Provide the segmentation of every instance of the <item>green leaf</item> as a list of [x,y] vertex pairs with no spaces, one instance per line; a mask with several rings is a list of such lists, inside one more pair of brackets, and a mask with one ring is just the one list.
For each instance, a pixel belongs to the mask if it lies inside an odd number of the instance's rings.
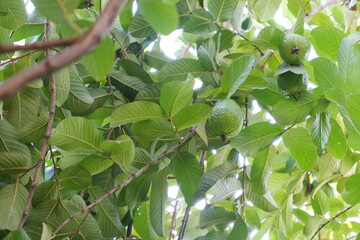
[[80,161],[78,165],[82,167],[83,167],[89,171],[91,175],[94,175],[100,173],[109,168],[113,165],[114,162],[111,160],[107,158],[93,154],[86,157]]
[[245,81],[249,74],[252,68],[255,58],[252,56],[242,56],[231,63],[231,64],[225,71],[221,79],[221,88],[223,89],[224,93],[227,93],[227,98],[230,98],[244,81]]
[[315,49],[319,56],[321,56],[332,59],[333,60],[337,60],[338,51],[341,40],[346,37],[346,35],[343,31],[338,28],[330,26],[319,26],[321,27],[314,28],[311,32],[312,37],[314,41],[313,40],[313,45]]
[[257,0],[255,4],[255,10],[258,17],[263,21],[267,21],[272,20],[276,12],[279,8],[281,1],[282,0]]
[[181,152],[172,160],[173,167],[178,185],[185,198],[186,203],[189,205],[193,205],[195,202],[194,195],[198,189],[198,187],[202,173],[199,162],[197,161],[195,157],[190,154],[186,152]]
[[67,189],[74,190],[81,190],[88,187],[91,183],[92,182],[91,177],[91,173],[90,175],[89,171],[82,167],[78,166],[70,166],[62,171],[59,175],[59,181],[61,185]]
[[42,203],[43,201],[48,200],[56,200],[56,198],[58,195],[58,191],[56,183],[53,181],[45,181],[47,182],[42,182],[42,183],[38,185],[35,191],[34,196],[32,200],[32,204],[35,206],[36,206]]
[[[105,237],[125,236],[125,228],[122,223],[119,215],[119,211],[113,203],[110,197],[108,196],[100,202],[95,206],[94,210],[97,214],[96,218],[101,229],[102,233]],[[92,198],[92,201],[100,197],[106,193],[100,186],[89,187],[88,191]]]
[[311,200],[312,207],[315,213],[319,215],[325,215],[329,210],[329,200],[327,194],[321,189],[320,189]]
[[76,7],[78,7],[80,0],[33,0],[32,2],[34,5],[37,11],[43,15],[43,16],[56,23],[66,23],[71,20],[71,16],[70,15]]
[[321,90],[325,92],[329,89],[338,88],[342,89],[346,89],[347,88],[344,83],[340,76],[337,66],[329,60],[325,58],[317,58],[311,61],[311,63],[314,69],[314,76],[317,84]]
[[167,116],[171,118],[182,109],[190,104],[192,100],[193,94],[193,89],[194,81],[173,81],[164,84],[161,89],[160,100],[160,104],[164,111]]
[[24,229],[18,229],[20,230],[15,230],[9,233],[3,240],[20,240],[18,239],[25,240],[31,240],[31,239]]
[[191,33],[199,35],[204,35],[214,31],[218,29],[217,28],[216,25],[212,22],[214,21],[212,16],[209,12],[204,9],[200,8],[202,9],[198,9],[194,10],[194,14],[188,17],[188,20],[185,22],[184,27],[184,32]]
[[170,59],[164,54],[161,52],[151,51],[149,52],[145,52],[144,55],[144,62],[149,66],[158,70],[159,70],[166,64],[172,60]]
[[196,240],[225,240],[227,236],[224,232],[216,231],[212,231],[208,232],[205,236],[201,236],[194,239]]
[[112,67],[113,63],[114,55],[112,40],[108,37],[105,37],[97,47],[92,51],[86,54],[81,60],[81,61],[85,66],[88,71],[95,79],[95,80],[99,81],[103,80],[110,71]]
[[156,238],[156,234],[152,228],[151,223],[149,211],[149,203],[148,201],[146,202],[142,202],[139,207],[135,210],[134,215],[134,227],[137,233],[144,239],[154,239]]
[[114,127],[128,123],[136,122],[149,119],[165,119],[165,117],[162,108],[158,104],[150,102],[142,101],[137,101],[131,103],[125,104],[117,108],[112,114],[110,119],[110,123],[111,127]]
[[181,81],[183,81],[187,79],[189,74],[197,74],[202,72],[206,73],[203,69],[200,62],[196,60],[192,59],[181,59],[174,61],[167,64],[160,70],[159,74],[158,79],[160,82]]
[[[10,30],[6,29],[1,26],[0,27],[0,42],[5,45],[14,46],[13,41],[10,37]],[[7,53],[1,53],[0,56],[0,60],[6,60],[10,58],[14,55],[14,52],[11,52]],[[3,81],[4,77],[1,75],[5,75],[5,74],[1,74],[0,76],[0,80]],[[13,72],[17,71],[14,69],[12,69]],[[15,66],[13,65],[17,66],[14,64],[11,65]],[[10,65],[10,64],[8,65],[9,67]],[[5,73],[5,69],[4,72]],[[13,75],[12,73],[11,75]],[[6,79],[6,76],[5,77]]]
[[165,213],[166,202],[168,195],[168,186],[167,177],[170,169],[166,168],[161,171],[152,177],[152,186],[150,197],[150,216],[151,224],[154,230],[158,236],[163,237],[165,232],[164,226],[165,226]]
[[132,140],[129,136],[125,135],[123,135],[118,137],[115,141],[109,140],[104,141],[100,144],[100,148],[106,153],[108,154],[108,157],[121,167],[125,167],[130,166],[135,156],[135,146]]
[[280,101],[275,104],[272,110],[272,115],[278,123],[286,125],[287,124],[293,124],[303,122],[308,115],[312,115],[323,111],[327,107],[329,102],[322,96],[317,96],[311,93],[307,93],[303,92],[299,100],[297,100],[294,98],[286,98]]
[[223,225],[228,224],[235,221],[236,217],[235,213],[231,211],[229,211],[222,207],[211,207],[206,209],[201,212],[200,219],[199,228],[202,229],[208,228],[212,226],[220,224]]
[[233,0],[210,0],[208,6],[209,11],[214,17],[215,21],[225,22],[226,21],[230,20],[231,16],[235,9],[238,2],[239,1]]
[[59,107],[63,105],[66,101],[69,95],[70,91],[70,81],[71,83],[70,76],[70,67],[65,67],[54,73],[56,74],[55,75],[56,93],[56,105]]
[[213,199],[214,203],[218,203],[227,199],[234,197],[235,194],[239,192],[240,189],[241,191],[241,184],[239,180],[235,178],[225,178],[223,179],[219,179],[216,183],[215,187],[215,191]]
[[265,194],[268,190],[268,180],[276,154],[275,151],[275,147],[271,145],[267,148],[259,152],[254,156],[254,160],[252,165],[250,177],[251,177],[252,190],[258,194],[261,195]]
[[248,235],[248,229],[246,224],[243,219],[239,216],[237,216],[232,231],[231,231],[226,239],[227,240],[246,240]]
[[191,105],[186,107],[178,112],[173,118],[173,123],[178,131],[200,123],[206,121],[206,119],[210,116],[211,112],[211,107],[205,104],[197,103]]
[[226,162],[219,165],[211,169],[204,174],[201,178],[199,184],[199,188],[196,194],[196,197],[201,198],[203,198],[208,190],[217,183],[217,181],[227,176],[235,171],[239,169],[239,168],[236,162],[230,161],[226,161]]
[[318,114],[308,120],[309,124],[311,124],[310,131],[312,139],[316,146],[320,149],[324,149],[328,141],[331,128],[330,123],[330,116],[327,112],[323,112]]
[[355,49],[360,49],[355,47],[360,39],[360,32],[355,32],[342,40],[339,47],[338,52],[338,65],[340,74],[343,79],[348,87],[349,92],[355,94],[360,92],[360,88],[358,78],[360,74],[360,68],[358,67],[360,62],[360,51]]
[[354,204],[356,204],[360,202],[360,195],[358,194],[360,190],[360,184],[359,186],[360,178],[360,173],[356,173],[348,178],[345,183],[345,187],[346,191],[343,195],[343,197],[347,203]]
[[74,66],[70,67],[70,91],[66,102],[61,106],[69,110],[76,113],[80,113],[85,111],[90,108],[91,104],[94,102],[94,98],[90,95],[90,93],[86,87],[85,87],[83,82],[77,70]]
[[147,101],[157,103],[159,103],[160,95],[160,93],[162,85],[161,83],[156,83],[152,84],[149,84],[145,87],[141,89],[138,93],[135,98],[136,101]]
[[20,221],[25,205],[28,196],[28,192],[25,187],[17,182],[17,183],[5,185],[0,191],[0,197],[1,195],[0,204],[0,229],[16,230]]
[[294,128],[290,129],[283,134],[283,139],[285,146],[289,149],[292,156],[297,162],[300,168],[305,171],[311,171],[311,170],[317,159],[317,152],[316,147],[312,141],[310,134],[302,127],[297,127],[299,128]]
[[0,120],[0,151],[3,152],[12,152],[21,154],[25,159],[29,160],[30,158],[30,154],[29,150],[26,145],[19,141],[19,134],[17,130],[11,125],[10,125],[8,121],[4,120]]
[[52,234],[52,228],[48,225],[44,223],[42,223],[42,227],[43,227],[42,229],[41,240],[45,240],[49,239]]
[[16,30],[12,36],[12,40],[15,42],[18,41],[34,36],[39,35],[44,32],[45,28],[45,19],[39,16],[37,12],[33,11],[29,16],[25,24],[18,28]]
[[153,119],[149,119],[132,124],[131,128],[134,133],[139,137],[144,139],[145,140],[154,140],[161,137],[166,136],[172,135],[174,134],[174,130],[172,126],[168,121],[164,120]]
[[335,158],[340,159],[344,158],[346,154],[348,148],[345,136],[342,129],[338,123],[337,122],[337,121],[331,118],[330,121],[331,129],[326,147],[330,154],[334,156]]
[[151,36],[156,34],[156,33],[152,27],[150,25],[144,18],[142,15],[138,14],[132,18],[132,19],[129,25],[129,31],[132,36],[138,38],[143,38]]
[[251,125],[240,132],[237,136],[233,137],[230,141],[230,145],[235,148],[244,156],[249,156],[254,154],[269,146],[275,139],[283,133],[283,130],[280,124],[271,124],[267,122],[261,122],[257,123]]
[[144,17],[146,21],[150,23],[154,30],[162,34],[167,35],[177,28],[178,24],[178,13],[174,5],[172,5],[165,3],[153,0],[138,0],[139,8],[141,13]]
[[272,212],[279,209],[277,204],[269,192],[268,192],[264,195],[260,195],[252,191],[251,187],[252,185],[246,183],[247,182],[251,182],[248,180],[244,183],[246,184],[247,187],[245,187],[246,192],[245,193],[246,198],[250,200],[255,206],[267,212]]
[[141,202],[147,197],[147,194],[149,190],[151,182],[150,179],[143,176],[144,177],[137,178],[131,181],[128,185],[126,189],[126,195],[125,197],[126,203],[129,209],[130,214],[133,215],[134,210],[139,204]]
[[277,51],[284,37],[284,33],[278,29],[272,26],[268,26],[270,27],[266,27],[260,31],[256,39],[257,40],[249,41],[251,42],[248,44],[253,44],[259,47],[262,47],[275,50]]
[[46,132],[48,121],[48,117],[43,115],[41,115],[36,117],[24,125],[20,130],[20,138],[23,142],[28,143],[35,142],[44,138]]
[[136,77],[140,79],[143,82],[147,84],[149,84],[153,83],[152,79],[150,76],[140,65],[133,61],[125,59],[123,59],[117,62],[120,67],[125,71],[128,76]]
[[245,207],[245,216],[246,222],[260,229],[261,227],[261,221],[259,216],[257,212],[254,207],[251,207],[247,205]]
[[0,3],[0,25],[10,30],[15,30],[21,26],[26,22],[28,16],[24,2],[21,0],[2,0]]
[[25,124],[29,122],[36,117],[39,111],[40,103],[40,97],[37,89],[33,88],[27,88],[16,93],[16,95],[9,100],[9,104],[8,119],[11,124],[19,131]]
[[99,152],[100,150],[99,148],[100,144],[104,139],[100,133],[95,125],[88,120],[84,118],[78,117],[71,117],[63,120],[57,125],[55,134],[50,138],[50,143],[61,149],[65,151],[84,150],[94,150]]
[[0,155],[0,174],[18,174],[23,172],[27,170],[29,166],[30,161],[22,154],[18,152],[1,152]]

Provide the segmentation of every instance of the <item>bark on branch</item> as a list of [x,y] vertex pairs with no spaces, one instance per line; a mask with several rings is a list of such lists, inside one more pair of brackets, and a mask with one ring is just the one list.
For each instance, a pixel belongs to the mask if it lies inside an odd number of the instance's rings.
[[36,66],[26,70],[12,77],[0,86],[0,99],[3,99],[12,95],[25,86],[36,79],[40,78],[54,72],[75,61],[98,45],[109,31],[112,24],[125,4],[127,0],[110,0],[98,19],[92,27],[75,41],[70,47],[58,55],[45,60]]
[[86,207],[79,210],[73,214],[62,223],[52,234],[50,238],[50,239],[54,238],[59,231],[68,223],[73,219],[80,214],[88,211],[95,207],[98,204],[107,197],[122,188],[126,186],[134,179],[139,176],[143,173],[153,165],[155,164],[161,159],[171,152],[175,150],[190,139],[193,135],[195,133],[196,127],[195,127],[191,129],[191,130],[183,139],[176,144],[171,147],[160,154],[160,155],[149,162],[143,167],[126,179],[121,183],[112,189],[110,190],[87,206]]

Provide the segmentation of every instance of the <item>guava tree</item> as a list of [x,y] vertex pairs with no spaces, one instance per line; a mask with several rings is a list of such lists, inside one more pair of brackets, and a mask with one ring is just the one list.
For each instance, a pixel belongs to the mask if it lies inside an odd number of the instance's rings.
[[[145,239],[233,240],[258,239],[359,239],[360,223],[360,62],[359,3],[355,0],[173,0],[30,0],[0,0],[0,100],[0,239]],[[172,49],[176,57],[172,59],[167,49]],[[173,37],[171,46],[167,34]]]

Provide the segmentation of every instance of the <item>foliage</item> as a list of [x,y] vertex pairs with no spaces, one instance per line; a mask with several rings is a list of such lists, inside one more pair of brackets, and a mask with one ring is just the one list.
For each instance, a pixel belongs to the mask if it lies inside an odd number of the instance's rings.
[[[54,75],[35,80],[11,97],[0,101],[0,239],[109,239],[120,238],[149,240],[154,239],[217,239],[354,239],[360,231],[359,213],[360,149],[360,43],[358,1],[329,1],[324,6],[321,0],[176,0],[127,0],[107,35],[97,47],[75,62],[57,71]],[[0,80],[4,81],[22,71],[49,57],[41,46],[47,29],[51,32],[48,41],[75,37],[89,30],[110,0],[32,0],[36,10],[27,13],[23,0],[0,0]],[[244,123],[239,134],[226,138],[216,135],[207,120],[215,103],[231,98],[242,112]],[[286,35],[292,33],[302,35],[312,44],[312,50],[301,66],[288,65],[280,69],[281,59],[279,49]],[[280,89],[276,77],[288,71],[306,76],[300,92],[296,97],[288,95]],[[27,44],[40,43],[30,50],[2,51],[2,45],[12,45],[22,39]],[[175,60],[168,51],[168,34],[174,41]],[[50,55],[63,54],[64,46],[50,48]],[[56,119],[47,131],[47,125],[54,109]],[[52,91],[55,79],[56,97]],[[50,26],[45,27],[46,18],[50,21]],[[51,109],[53,98],[56,108]]]

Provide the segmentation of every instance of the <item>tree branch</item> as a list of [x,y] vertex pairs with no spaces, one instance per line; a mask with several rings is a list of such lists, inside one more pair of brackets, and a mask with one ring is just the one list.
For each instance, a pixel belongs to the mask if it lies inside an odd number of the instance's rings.
[[36,42],[31,44],[23,45],[4,45],[0,44],[0,53],[11,52],[15,51],[28,50],[34,50],[32,49],[40,50],[44,50],[55,47],[63,47],[71,45],[75,43],[79,40],[80,40],[80,37],[77,37],[73,38],[66,38],[54,40],[43,42]]
[[188,205],[185,212],[184,217],[182,221],[182,223],[179,235],[178,240],[182,240],[184,236],[187,223],[189,218],[191,207],[192,206]]
[[69,222],[73,219],[80,214],[92,209],[94,207],[107,197],[113,193],[126,186],[134,179],[139,176],[143,173],[153,165],[155,164],[161,159],[171,152],[175,150],[192,137],[193,134],[195,133],[196,127],[195,127],[191,129],[191,130],[183,139],[176,144],[171,147],[160,154],[160,155],[149,162],[143,167],[126,179],[121,183],[112,189],[107,192],[92,203],[85,207],[79,210],[73,214],[62,223],[52,234],[50,238],[50,239],[54,238],[59,231]]
[[357,204],[354,204],[337,214],[326,222],[319,227],[319,228],[314,234],[311,238],[310,240],[312,240],[324,227],[332,221],[348,211],[356,205]]
[[122,9],[126,2],[126,0],[109,0],[108,4],[98,19],[92,27],[75,41],[72,46],[56,56],[50,58],[40,63],[36,66],[26,70],[12,77],[0,86],[0,100],[10,96],[30,82],[54,72],[75,61],[88,52],[97,46],[110,30],[112,23],[118,15],[118,12]]
[[[51,74],[50,79],[51,102],[50,105],[49,118],[45,135],[41,149],[40,156],[38,161],[29,193],[24,209],[18,228],[19,229],[23,228],[23,226],[28,216],[29,211],[34,193],[37,186],[38,181],[44,160],[47,153],[48,141],[50,137],[55,114],[56,90],[55,78],[54,74]],[[45,41],[49,40],[50,34],[50,24],[48,20],[46,23],[46,28]],[[50,57],[50,49],[46,49],[46,58]]]
[[173,213],[171,222],[170,227],[168,240],[171,240],[172,236],[172,232],[175,228],[176,226],[176,222],[177,208],[178,200],[176,200],[174,208],[174,212]]
[[1,63],[0,62],[0,66],[2,66],[9,63],[13,62],[19,59],[23,58],[36,52],[41,51],[39,50],[36,50],[29,52],[25,54],[21,55],[17,57],[11,58],[8,60]]
[[305,16],[304,20],[307,21],[311,19],[311,17],[320,12],[326,8],[337,3],[341,1],[342,0],[331,0],[322,5],[314,9],[309,13]]

